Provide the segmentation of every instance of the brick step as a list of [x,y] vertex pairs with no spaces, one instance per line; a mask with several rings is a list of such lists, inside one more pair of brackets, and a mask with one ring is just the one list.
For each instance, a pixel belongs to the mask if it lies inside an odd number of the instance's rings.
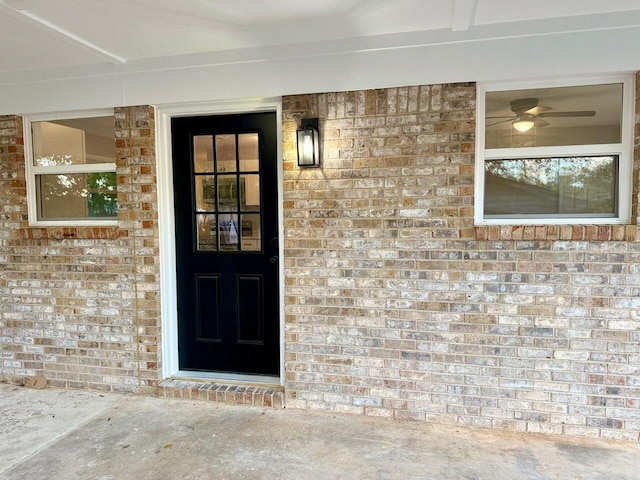
[[279,409],[284,408],[284,391],[282,387],[276,386],[259,386],[213,382],[169,379],[159,382],[156,393],[159,397],[216,402],[227,404],[274,408]]

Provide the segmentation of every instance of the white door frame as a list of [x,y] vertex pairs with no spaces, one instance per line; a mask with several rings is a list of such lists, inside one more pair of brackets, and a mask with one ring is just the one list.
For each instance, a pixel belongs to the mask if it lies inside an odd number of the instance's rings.
[[[280,98],[269,98],[242,101],[226,102],[186,103],[156,106],[156,136],[158,196],[158,212],[159,234],[161,325],[162,379],[173,378],[243,382],[258,384],[271,384],[284,385],[284,269],[283,262],[279,263],[280,304],[280,377],[228,374],[204,372],[180,371],[178,355],[178,330],[176,258],[172,159],[171,118],[178,117],[250,113],[270,111],[276,113],[277,133],[278,231],[283,239],[283,206],[282,135],[282,104]],[[283,240],[279,244],[279,258],[283,259]]]

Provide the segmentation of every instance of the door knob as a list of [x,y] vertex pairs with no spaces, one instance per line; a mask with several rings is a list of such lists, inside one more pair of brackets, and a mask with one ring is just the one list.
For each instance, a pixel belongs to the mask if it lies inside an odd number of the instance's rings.
[[277,264],[278,262],[278,256],[272,256],[269,260],[270,263],[273,264]]

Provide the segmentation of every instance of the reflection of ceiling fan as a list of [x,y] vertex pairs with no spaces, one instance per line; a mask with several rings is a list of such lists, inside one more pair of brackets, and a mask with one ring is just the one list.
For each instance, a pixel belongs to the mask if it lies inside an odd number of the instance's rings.
[[534,127],[544,127],[550,124],[543,118],[558,117],[589,117],[593,116],[597,113],[593,110],[587,111],[573,111],[551,112],[552,108],[538,105],[540,99],[536,98],[523,98],[510,101],[510,107],[514,115],[508,116],[486,117],[491,120],[503,119],[486,126],[493,126],[512,121],[512,125],[520,132],[525,132]]

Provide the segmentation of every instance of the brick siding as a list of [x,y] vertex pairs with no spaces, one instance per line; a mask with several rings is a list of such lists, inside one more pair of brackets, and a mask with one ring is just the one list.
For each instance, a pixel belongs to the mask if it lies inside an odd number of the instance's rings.
[[16,381],[29,376],[45,376],[49,385],[137,392],[154,391],[158,379],[160,322],[156,168],[154,110],[149,107],[115,108],[116,158],[119,210],[117,228],[29,228],[27,215],[22,120],[19,116],[0,116],[0,187],[2,191],[0,225],[0,379]]
[[[456,84],[292,96],[283,99],[286,357],[286,406],[543,433],[596,436],[637,441],[640,430],[640,250],[636,226],[473,227],[475,84]],[[295,130],[300,117],[319,117],[323,139],[323,169],[299,170],[295,164]],[[636,129],[636,159],[640,151],[640,132]],[[636,161],[634,205],[637,201],[638,170]]]
[[[0,381],[16,381],[35,374],[47,377],[49,385],[122,391],[269,406],[311,409],[553,434],[584,435],[638,441],[640,432],[640,246],[636,226],[504,227],[474,227],[475,84],[466,83],[292,96],[283,98],[285,330],[285,394],[278,390],[161,380],[157,194],[153,108],[147,107],[115,108],[119,213],[117,228],[31,228],[27,221],[22,122],[18,116],[0,116]],[[295,130],[300,117],[320,117],[323,146],[323,168],[300,170],[295,164]],[[633,211],[637,217],[640,152],[640,106],[637,102]]]

